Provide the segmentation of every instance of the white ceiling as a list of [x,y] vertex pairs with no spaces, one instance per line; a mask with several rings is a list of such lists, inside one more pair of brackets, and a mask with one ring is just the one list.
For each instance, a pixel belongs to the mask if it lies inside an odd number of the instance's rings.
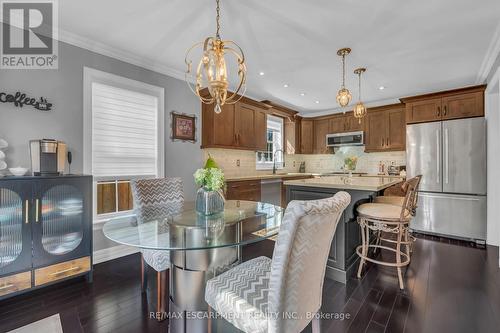
[[[309,114],[336,109],[335,95],[339,88],[341,72],[340,61],[336,54],[337,49],[348,46],[354,50],[347,59],[347,86],[357,98],[357,81],[353,71],[357,66],[367,67],[363,85],[364,101],[374,104],[378,102],[416,94],[460,87],[476,83],[481,66],[500,20],[500,0],[472,0],[317,0],[313,1],[289,0],[221,0],[222,38],[235,40],[244,50],[248,66],[248,96],[275,101]],[[184,59],[185,51],[194,43],[214,33],[215,0],[77,0],[59,1],[60,29],[80,38],[135,57],[150,65],[180,73],[185,70]],[[382,85],[388,87],[382,91],[377,88]]]

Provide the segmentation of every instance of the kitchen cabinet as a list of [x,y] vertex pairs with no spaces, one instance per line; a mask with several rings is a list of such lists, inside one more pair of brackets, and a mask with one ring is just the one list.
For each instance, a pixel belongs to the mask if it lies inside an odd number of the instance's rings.
[[0,180],[0,233],[2,237],[2,247],[0,247],[0,285],[5,287],[0,289],[0,299],[12,296],[39,286],[76,276],[86,275],[91,280],[92,230],[92,176],[41,176],[39,177],[8,177]]
[[235,104],[227,105],[222,106],[222,112],[218,114],[214,112],[213,105],[202,104],[202,148],[222,148],[252,150],[254,151],[266,149],[267,115],[267,109],[265,105],[247,98],[244,98]]
[[346,126],[345,117],[342,115],[335,115],[328,119],[329,125],[329,134],[339,133],[347,131],[346,130]]
[[310,119],[305,119],[304,117],[301,121],[300,132],[300,140],[301,146],[300,148],[301,154],[312,154],[314,151],[314,121]]
[[300,153],[300,119],[291,119],[287,117],[284,123],[284,146],[286,154],[296,154]]
[[329,123],[328,119],[322,119],[320,120],[315,120],[313,128],[314,128],[314,145],[313,152],[316,154],[324,154],[329,153],[330,149],[326,145],[326,135],[329,134]]
[[329,118],[329,134],[348,132],[363,131],[364,127],[363,120],[359,123],[359,119],[355,118],[352,111],[346,113],[338,114],[334,115]]
[[405,110],[402,104],[393,105],[369,109],[366,117],[365,130],[365,152],[396,151],[404,151],[406,143],[406,135]]
[[260,201],[261,197],[261,187],[260,180],[249,180],[245,181],[228,181],[226,184],[226,200],[239,200]]
[[455,119],[484,116],[484,95],[485,85],[471,87],[417,96],[402,98],[401,101],[406,104],[406,123],[410,124]]

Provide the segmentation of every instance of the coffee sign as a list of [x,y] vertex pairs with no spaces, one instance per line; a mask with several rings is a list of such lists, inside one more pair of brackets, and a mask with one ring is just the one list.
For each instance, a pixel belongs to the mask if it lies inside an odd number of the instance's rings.
[[25,105],[31,106],[38,110],[43,111],[50,111],[53,104],[48,102],[46,98],[40,97],[38,100],[32,97],[27,96],[25,93],[17,92],[14,94],[9,94],[4,92],[0,92],[0,103],[13,103],[14,106],[22,108]]

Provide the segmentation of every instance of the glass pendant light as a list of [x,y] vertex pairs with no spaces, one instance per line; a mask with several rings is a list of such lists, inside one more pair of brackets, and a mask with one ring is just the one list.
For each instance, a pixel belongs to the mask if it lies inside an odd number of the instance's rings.
[[[196,43],[186,52],[185,62],[187,66],[186,77],[186,81],[193,92],[204,104],[215,104],[214,112],[221,113],[223,104],[234,104],[242,98],[245,92],[246,86],[246,67],[244,54],[242,50],[234,41],[228,40],[222,40],[220,36],[220,11],[219,0],[216,0],[216,32],[215,37],[211,36],[206,38],[203,42]],[[237,87],[233,93],[228,92],[229,85],[227,60],[232,57],[236,61],[237,67]],[[192,75],[192,62],[189,58],[191,52],[198,47],[202,47],[202,56],[198,64],[194,78],[195,83],[194,90],[188,77]],[[208,89],[208,94],[201,92],[205,89]],[[242,91],[241,95],[237,94]]]
[[351,50],[350,48],[343,48],[337,51],[337,55],[341,56],[342,58],[342,83],[341,88],[338,92],[336,98],[337,102],[341,107],[345,107],[349,104],[352,99],[352,96],[350,92],[345,86],[345,59],[346,55],[350,54]]
[[362,119],[367,113],[367,110],[365,106],[362,101],[361,94],[361,76],[366,70],[366,68],[358,68],[353,72],[358,75],[358,93],[359,93],[358,97],[358,101],[354,108],[353,113],[354,113],[354,117],[358,119],[360,124]]

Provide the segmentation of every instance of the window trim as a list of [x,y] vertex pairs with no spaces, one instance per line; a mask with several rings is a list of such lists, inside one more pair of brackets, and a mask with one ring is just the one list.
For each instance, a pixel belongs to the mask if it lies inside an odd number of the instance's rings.
[[[158,139],[157,166],[158,177],[164,177],[165,169],[165,95],[164,88],[110,73],[84,66],[83,71],[83,170],[84,174],[92,174],[92,83],[99,83],[137,92],[158,97],[157,141]],[[112,177],[100,177],[93,180],[93,222],[98,223],[114,217],[130,215],[131,211],[127,211],[100,215],[97,215],[97,200],[96,193],[98,180],[106,180]],[[136,178],[131,174],[130,179]],[[125,178],[121,176],[117,178]]]
[[[281,125],[281,148],[283,151],[282,161],[276,163],[276,169],[284,169],[285,151],[284,153],[285,135],[284,133],[285,129],[285,119],[279,116],[272,115],[268,115],[268,117],[266,121],[266,142],[267,140],[267,122],[270,118],[272,122],[274,117],[276,122],[280,121]],[[256,170],[272,170],[273,168],[274,162],[260,162],[258,159],[258,152],[255,153],[256,165]]]

